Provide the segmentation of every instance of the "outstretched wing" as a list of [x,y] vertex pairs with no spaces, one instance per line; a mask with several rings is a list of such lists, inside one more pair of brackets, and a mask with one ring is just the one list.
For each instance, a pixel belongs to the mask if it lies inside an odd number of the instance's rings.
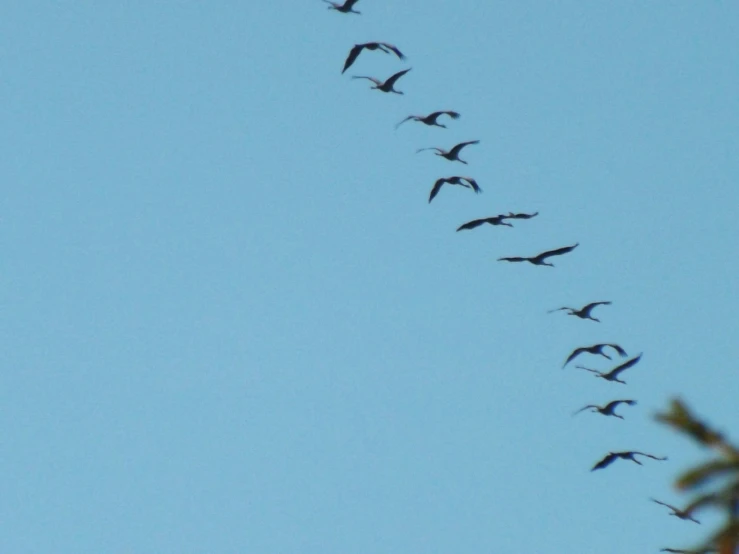
[[359,44],[352,47],[345,61],[344,68],[343,66],[342,74],[352,65],[357,58],[361,52],[365,45]]
[[501,257],[503,258],[498,258],[498,261],[518,262],[522,262],[530,260],[528,259],[530,258],[518,257]]
[[441,178],[436,181],[430,193],[429,199],[429,203],[431,202],[438,193],[443,184],[447,182],[447,180],[443,178]]
[[460,226],[457,230],[458,231],[476,228],[477,227],[487,222],[487,218],[482,218],[484,219],[479,219],[473,220],[464,224]]
[[358,1],[359,0],[346,0],[343,6],[346,9],[350,10]]
[[396,73],[386,80],[385,84],[387,86],[392,87],[397,80],[412,69],[413,68],[409,68],[407,69],[406,69]]
[[417,118],[417,116],[411,115],[410,115],[400,122],[395,126],[396,129],[402,124],[407,121]]
[[626,351],[621,347],[619,345],[615,344],[606,343],[601,346],[609,346],[615,350],[622,357],[626,357],[627,355]]
[[643,353],[640,353],[639,355],[629,360],[618,366],[609,372],[605,377],[616,377],[622,372],[632,367],[638,363]]
[[429,150],[435,150],[438,152],[442,152],[444,151],[437,147],[430,147],[426,148],[422,148],[417,150],[416,153]]
[[385,43],[378,43],[381,45],[393,51],[399,59],[403,60],[406,58],[405,57],[397,47],[391,44]]
[[565,254],[570,252],[576,248],[580,244],[576,242],[576,244],[569,246],[556,249],[544,252],[536,256],[540,261],[552,256],[556,256]]
[[457,156],[461,150],[463,148],[468,145],[477,144],[481,141],[478,140],[473,140],[475,141],[469,141],[457,144],[448,152],[452,156]]
[[619,456],[613,453],[610,453],[604,457],[604,458],[594,465],[591,471],[593,471],[604,468],[612,463]]
[[451,117],[453,119],[458,119],[461,115],[457,112],[453,111],[449,111],[441,110],[443,111],[438,111],[431,113],[428,117],[433,120],[436,120],[439,116],[443,115],[447,115]]
[[479,186],[475,179],[468,177],[462,177],[460,178],[468,182],[476,193],[478,193],[482,192],[482,190]]
[[568,310],[572,310],[572,308],[568,307],[563,307],[559,308],[547,311],[547,313],[552,313],[557,311]]
[[624,403],[628,405],[635,405],[637,401],[631,400],[615,400],[610,402],[605,406],[605,410],[608,411],[614,411],[612,410],[621,403]]
[[588,304],[582,308],[584,315],[589,316],[593,308],[599,305],[609,305],[612,303],[609,301],[603,301],[601,302],[595,302]]
[[568,363],[574,359],[580,354],[586,350],[587,349],[581,347],[574,350],[573,350],[566,360],[562,367],[564,368]]

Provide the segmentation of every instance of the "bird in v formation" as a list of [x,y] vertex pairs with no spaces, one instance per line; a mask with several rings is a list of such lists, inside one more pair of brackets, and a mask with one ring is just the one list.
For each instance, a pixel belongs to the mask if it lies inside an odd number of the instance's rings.
[[700,524],[700,521],[691,516],[692,512],[691,510],[682,510],[671,505],[653,498],[649,498],[654,502],[670,509],[671,511],[669,515],[675,516],[683,520],[689,520],[694,522]]
[[585,406],[573,413],[573,416],[585,410],[590,409],[593,413],[597,412],[606,416],[612,416],[617,418],[624,419],[622,416],[615,413],[615,408],[621,404],[634,405],[638,402],[634,400],[630,400],[615,400],[610,402],[604,406],[592,405],[592,404]]
[[367,76],[352,76],[352,79],[366,79],[372,81],[376,85],[370,88],[379,90],[383,92],[390,93],[390,92],[402,95],[403,92],[394,89],[394,85],[397,80],[411,70],[413,68],[408,68],[394,74],[386,80],[384,82],[376,78]]
[[571,361],[583,353],[588,353],[596,355],[600,355],[610,360],[612,358],[604,352],[604,347],[609,347],[613,349],[622,357],[626,357],[627,353],[623,348],[616,344],[608,343],[599,343],[594,345],[575,348],[569,355],[563,365],[563,368]]
[[416,151],[416,153],[428,150],[436,150],[435,155],[441,156],[450,161],[458,161],[465,164],[468,163],[458,157],[459,153],[465,146],[470,145],[478,144],[480,140],[474,140],[472,141],[463,142],[456,145],[447,151],[437,147],[422,148]]
[[660,461],[664,461],[668,459],[667,457],[660,457],[645,453],[636,451],[624,451],[622,452],[610,452],[602,459],[594,465],[590,470],[593,471],[605,468],[611,464],[616,460],[620,458],[626,460],[630,460],[639,465],[644,465],[635,458],[637,454],[643,456]]
[[342,74],[352,65],[364,49],[371,51],[379,50],[385,53],[393,53],[401,60],[405,60],[406,56],[394,45],[383,42],[369,42],[365,43],[355,44],[350,50],[345,61],[342,71]]
[[590,303],[579,309],[568,307],[563,307],[551,310],[546,313],[552,313],[564,310],[568,310],[567,315],[570,315],[578,317],[582,319],[589,319],[600,323],[600,320],[591,316],[591,311],[599,305],[610,305],[613,303],[609,301],[599,301]]
[[440,178],[434,183],[429,196],[429,203],[434,199],[444,184],[458,185],[463,187],[472,189],[476,193],[481,194],[482,190],[477,183],[476,180],[470,177],[456,176],[452,176],[450,177]]
[[458,112],[446,110],[448,111],[439,111],[433,112],[425,116],[417,115],[412,115],[408,116],[397,124],[395,127],[397,129],[401,125],[407,121],[412,120],[423,123],[429,126],[434,126],[446,128],[446,125],[438,123],[438,118],[442,115],[447,115],[453,119],[457,119],[461,116]]
[[535,265],[554,267],[554,264],[544,261],[549,257],[561,255],[568,253],[575,249],[580,244],[578,243],[573,245],[552,250],[543,252],[533,257],[503,257],[498,259],[498,261],[519,262],[528,262]]
[[608,372],[604,372],[578,365],[576,368],[582,369],[594,373],[596,377],[605,379],[606,380],[626,384],[625,381],[618,379],[618,375],[622,372],[636,365],[640,360],[643,353],[641,353],[635,357],[630,359],[609,371]]
[[[398,48],[391,44],[379,42],[370,42],[355,45],[350,51],[342,70],[342,74],[352,65],[363,50],[379,50],[385,53],[393,53],[401,60],[406,58]],[[555,266],[546,262],[547,258],[568,253],[575,249],[580,243],[548,251],[532,257],[501,257],[498,261],[519,262],[528,262],[534,265]],[[527,219],[537,216],[538,212],[532,214],[508,212],[510,214],[474,220],[460,226],[457,231],[474,228],[484,224],[511,226],[505,219]],[[605,468],[619,458],[628,459],[638,464],[643,465],[634,456],[639,455],[662,461],[668,458],[634,451],[611,452],[593,466],[592,471]],[[476,193],[483,191],[474,179],[467,177],[453,176],[439,179],[435,182],[429,197],[430,203],[444,184],[457,185],[472,189]],[[425,116],[417,115],[408,116],[396,125],[396,129],[409,120],[420,122],[426,125],[446,128],[446,125],[438,123],[438,118],[444,114],[455,120],[461,116],[458,112],[447,110],[434,112]],[[370,76],[353,76],[353,79],[367,79],[374,83],[373,89],[400,94],[404,92],[393,89],[395,82],[412,68],[408,68],[394,74],[384,82]],[[611,360],[602,350],[607,346],[613,347],[621,357],[625,357],[626,353],[619,345],[605,343],[575,349],[566,360],[565,365],[584,352],[601,355]],[[595,373],[597,377],[622,383],[617,377],[619,373],[635,365],[642,358],[640,354],[606,373],[581,366],[576,367]],[[548,313],[567,310],[567,315],[571,315],[584,319],[600,322],[597,318],[592,317],[591,310],[600,305],[610,305],[611,301],[601,301],[588,304],[579,309],[564,307],[549,311]],[[588,405],[578,410],[575,414],[588,410],[623,419],[623,417],[615,413],[615,408],[621,404],[633,405],[637,402],[633,400],[614,400],[604,406]],[[478,144],[479,140],[458,143],[448,151],[437,147],[425,148],[416,151],[435,150],[435,154],[451,161],[467,162],[459,158],[459,152],[467,145]],[[359,0],[347,0],[342,4],[328,0],[322,0],[330,5],[328,9],[334,10],[344,13],[362,13],[352,8]],[[687,512],[655,499],[650,499],[671,509],[671,515],[700,523]],[[661,551],[678,553],[689,552],[664,547]]]
[[361,14],[361,12],[354,10],[353,7],[359,0],[347,0],[342,4],[334,2],[330,0],[322,0],[327,3],[331,5],[327,8],[330,10],[335,10],[342,13],[350,13]]

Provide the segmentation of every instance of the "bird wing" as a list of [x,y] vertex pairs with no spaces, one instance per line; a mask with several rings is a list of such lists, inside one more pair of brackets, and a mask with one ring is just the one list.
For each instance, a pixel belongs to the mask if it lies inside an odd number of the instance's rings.
[[393,51],[399,59],[403,60],[405,59],[405,55],[401,53],[401,51],[395,46],[391,44],[385,43],[378,43],[381,45]]
[[541,261],[548,257],[560,255],[570,252],[576,248],[580,243],[573,244],[575,245],[560,248],[544,252],[536,256],[537,259]]
[[358,1],[359,0],[346,0],[343,7],[347,9],[351,9]]
[[479,186],[475,179],[468,177],[460,177],[463,179],[467,181],[472,187],[475,192],[478,193],[482,192],[482,190]]
[[437,111],[430,114],[427,117],[434,121],[441,115],[445,115],[444,114],[448,115],[453,119],[458,119],[460,116],[460,114],[456,112],[452,111],[447,111],[443,110],[441,111]]
[[566,307],[560,307],[562,308],[552,309],[554,310],[550,310],[546,313],[552,313],[557,311],[568,310],[572,310],[572,308]]
[[426,148],[422,148],[416,151],[416,153],[429,150],[435,150],[438,152],[443,152],[443,150],[437,147],[430,147]]
[[595,302],[588,304],[582,308],[582,310],[585,314],[589,316],[593,308],[599,305],[609,305],[612,303],[609,301],[604,301],[600,302]]
[[581,347],[574,350],[573,350],[566,360],[563,366],[563,368],[571,361],[584,351],[586,351],[586,348]]
[[345,61],[344,68],[343,66],[342,74],[352,65],[361,52],[365,45],[363,44],[359,44],[352,47]]
[[409,68],[407,69],[406,69],[396,73],[386,80],[385,85],[392,87],[397,80],[413,68]]
[[366,79],[371,81],[377,85],[378,86],[382,85],[381,81],[373,77],[365,76],[352,76],[352,79]]
[[457,144],[448,153],[452,156],[457,156],[458,154],[461,150],[463,148],[467,145],[477,144],[481,141],[478,140],[474,140],[476,141],[469,141]]
[[457,231],[476,228],[477,227],[487,222],[487,218],[482,218],[484,219],[478,219],[470,221],[466,223],[465,223],[458,228]]
[[397,129],[400,125],[409,120],[416,118],[418,116],[410,115],[396,125],[395,128]]
[[605,410],[610,411],[612,411],[618,404],[623,403],[630,405],[632,405],[636,404],[636,401],[632,400],[615,400],[610,402],[605,406]]
[[615,350],[622,357],[626,357],[627,355],[626,351],[623,348],[616,344],[604,343],[606,344],[602,344],[599,346],[609,346]]
[[638,363],[643,353],[640,353],[639,355],[627,361],[613,369],[605,377],[617,377],[619,373],[620,373],[632,367]]
[[429,203],[431,202],[438,193],[440,189],[447,180],[443,178],[441,178],[436,181],[430,193],[429,199]]
[[619,456],[613,453],[610,453],[604,457],[604,458],[594,465],[591,471],[604,468],[611,464]]
[[528,259],[530,258],[518,257],[501,257],[503,258],[498,258],[498,261],[518,262],[522,262],[530,260]]

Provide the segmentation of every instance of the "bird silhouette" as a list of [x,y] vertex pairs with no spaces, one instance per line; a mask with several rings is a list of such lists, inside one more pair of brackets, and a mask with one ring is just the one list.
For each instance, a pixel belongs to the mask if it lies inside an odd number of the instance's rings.
[[337,3],[329,0],[322,0],[332,6],[327,7],[330,10],[334,10],[338,11],[342,13],[350,13],[361,14],[361,12],[352,9],[354,5],[359,1],[357,0],[347,0],[342,4]]
[[538,211],[530,214],[524,213],[515,213],[509,212],[506,216],[507,219],[529,219],[535,217],[540,213]]
[[528,262],[534,265],[538,265],[554,267],[553,264],[545,262],[546,258],[568,253],[575,249],[580,243],[573,244],[575,245],[560,248],[544,252],[533,257],[507,257],[499,258],[498,261],[519,262]]
[[363,76],[353,76],[352,79],[366,79],[372,81],[376,85],[370,88],[379,90],[387,93],[391,92],[402,95],[404,93],[393,88],[396,81],[413,68],[409,68],[394,74],[385,81],[383,82],[373,77]]
[[592,471],[605,468],[614,462],[618,458],[630,460],[640,465],[644,465],[635,458],[634,455],[642,455],[658,461],[664,461],[668,459],[667,457],[660,457],[636,451],[625,451],[623,452],[610,452],[601,460],[595,464],[591,470]]
[[382,42],[369,42],[367,43],[357,44],[352,47],[346,59],[342,72],[342,74],[352,65],[360,54],[364,49],[371,50],[379,50],[385,53],[393,52],[399,59],[404,60],[405,56],[397,47],[391,44]]
[[473,189],[475,193],[480,193],[482,190],[473,178],[460,176],[451,176],[453,177],[439,178],[434,184],[431,190],[429,198],[429,203],[434,199],[444,184],[459,185],[464,187]]
[[655,499],[653,498],[649,498],[654,502],[670,509],[671,513],[669,514],[677,517],[683,520],[689,520],[699,524],[701,522],[691,516],[691,511],[687,510],[681,510],[671,505]]
[[461,116],[458,112],[452,111],[437,111],[425,116],[411,115],[400,122],[395,126],[396,129],[405,122],[411,120],[417,121],[425,124],[429,126],[436,126],[446,128],[446,125],[440,124],[436,120],[442,115],[448,115],[453,119],[457,119]]
[[444,158],[450,161],[458,161],[467,165],[467,161],[461,160],[458,156],[461,149],[468,145],[478,144],[481,141],[477,140],[456,144],[453,148],[448,151],[442,149],[437,147],[432,147],[419,149],[416,153],[428,150],[436,150],[435,154]]
[[611,305],[612,302],[608,301],[600,301],[598,302],[593,302],[584,306],[579,310],[574,308],[568,307],[563,307],[555,309],[548,311],[548,313],[552,313],[558,311],[565,310],[569,310],[567,315],[571,315],[576,316],[582,319],[589,319],[600,323],[600,320],[591,316],[591,312],[596,306],[601,305]]
[[576,368],[582,369],[594,373],[598,377],[610,381],[626,384],[626,382],[618,379],[618,375],[622,372],[632,367],[638,363],[643,353],[640,353],[639,355],[627,361],[608,372],[603,372],[585,367],[581,366],[576,366]]
[[612,358],[603,352],[604,347],[611,347],[622,357],[628,356],[626,352],[623,348],[616,344],[606,343],[600,343],[590,346],[580,347],[573,350],[567,358],[562,367],[564,368],[567,364],[578,356],[583,353],[588,353],[596,355],[600,355],[610,360]]
[[504,221],[507,217],[504,215],[499,215],[497,216],[473,220],[463,224],[457,229],[457,232],[463,230],[471,229],[475,228],[484,224],[497,225],[501,225],[506,226],[513,227],[513,225]]
[[616,418],[625,419],[623,417],[615,413],[615,409],[619,404],[624,403],[630,405],[635,405],[637,401],[633,400],[615,400],[610,402],[604,406],[592,405],[588,405],[580,409],[573,413],[573,416],[587,409],[591,409],[592,412],[598,412],[604,415],[609,416],[618,417]]

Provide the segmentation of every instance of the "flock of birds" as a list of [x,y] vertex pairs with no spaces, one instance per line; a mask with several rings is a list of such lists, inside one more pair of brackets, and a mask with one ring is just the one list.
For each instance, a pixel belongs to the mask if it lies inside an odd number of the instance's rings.
[[[405,56],[397,46],[384,42],[367,42],[353,45],[345,59],[342,74],[353,65],[364,51],[378,51],[388,54],[393,54],[400,60],[406,60]],[[570,253],[580,245],[575,244],[545,251],[532,256],[513,256],[501,257],[497,261],[514,262],[527,262],[534,265],[554,267],[549,258]],[[604,350],[611,349],[621,358],[628,357],[627,351],[618,345],[609,342],[575,348],[564,361],[563,368],[582,354],[588,354],[613,360]],[[473,220],[459,226],[458,231],[474,229],[485,224],[513,227],[509,220],[536,218],[538,213],[509,213]],[[666,461],[667,457],[636,451],[608,452],[590,471],[602,470],[618,460],[629,460],[639,465],[644,465],[635,457],[640,456],[659,461]],[[642,352],[606,371],[602,371],[580,365],[574,367],[593,373],[598,378],[617,383],[626,384],[618,375],[640,363]],[[429,194],[428,202],[432,202],[444,185],[454,185],[470,189],[477,194],[483,191],[473,177],[456,175],[437,179]],[[439,123],[441,117],[446,116],[452,120],[460,119],[461,113],[449,110],[439,110],[426,115],[409,115],[396,125],[396,129],[410,120],[434,127],[447,128],[445,124]],[[375,77],[355,75],[351,79],[365,79],[375,84],[371,88],[387,93],[405,94],[395,88],[396,82],[413,68],[407,68],[395,73],[383,81]],[[603,415],[625,419],[614,411],[621,405],[634,406],[637,400],[629,399],[615,399],[602,406],[589,404],[574,412],[573,416],[586,410]],[[595,301],[580,308],[562,307],[547,312],[552,313],[561,311],[584,320],[601,322],[591,314],[596,307],[611,305],[611,301]],[[435,154],[452,162],[468,163],[459,158],[460,151],[467,146],[479,144],[479,139],[459,143],[447,150],[438,147],[420,148],[417,152],[433,150]],[[347,14],[361,14],[353,8],[360,0],[347,0],[342,3],[322,0],[330,5],[328,9]],[[653,502],[671,509],[670,514],[684,520],[700,523],[691,513],[650,497]],[[664,548],[660,551],[681,554],[692,554],[692,551],[669,548]]]

